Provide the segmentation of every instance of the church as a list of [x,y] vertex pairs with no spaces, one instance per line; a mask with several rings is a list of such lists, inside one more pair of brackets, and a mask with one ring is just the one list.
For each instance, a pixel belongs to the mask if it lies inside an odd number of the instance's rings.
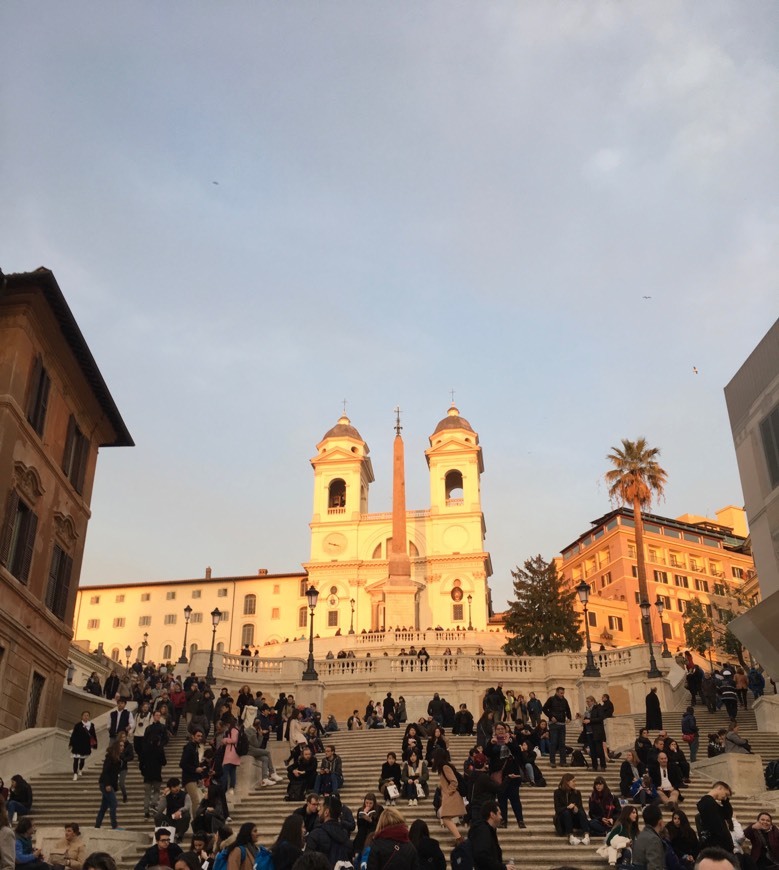
[[369,511],[370,487],[375,477],[368,444],[344,414],[319,442],[312,463],[314,489],[310,555],[301,572],[213,578],[208,568],[202,578],[86,587],[79,590],[75,619],[75,641],[102,648],[117,661],[136,658],[159,661],[190,655],[214,643],[216,651],[237,653],[245,646],[259,648],[261,656],[297,655],[296,639],[306,638],[309,614],[305,594],[311,584],[319,591],[314,634],[322,638],[403,629],[410,631],[437,628],[455,631],[485,631],[492,611],[488,579],[492,572],[490,554],[484,550],[485,528],[479,481],[484,468],[478,434],[453,403],[429,437],[429,448],[425,451],[430,481],[430,504],[426,509],[408,510],[405,501],[405,459],[400,420],[396,421],[392,461],[392,511],[375,514]]

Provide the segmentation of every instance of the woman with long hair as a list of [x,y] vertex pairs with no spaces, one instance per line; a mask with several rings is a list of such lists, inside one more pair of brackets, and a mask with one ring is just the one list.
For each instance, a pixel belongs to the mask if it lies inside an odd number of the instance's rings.
[[629,805],[622,808],[616,821],[607,835],[605,845],[596,851],[602,857],[606,857],[610,866],[615,866],[618,860],[623,865],[630,864],[632,844],[639,832],[638,818],[640,813],[635,805]]
[[[382,766],[379,781],[379,787],[382,791],[385,804],[392,806],[397,798],[400,794],[400,788],[402,772],[400,766],[397,762],[397,755],[393,752],[389,752],[385,762]],[[390,786],[394,786],[394,790],[390,791]]]
[[224,748],[224,755],[222,765],[222,785],[227,795],[232,797],[236,784],[237,767],[242,763],[237,751],[237,743],[239,739],[239,730],[237,726],[235,717],[230,714],[225,714],[222,718],[225,724],[225,729],[222,740]]
[[412,824],[409,830],[409,837],[417,852],[419,862],[422,867],[434,870],[446,870],[446,859],[437,840],[431,837],[427,823],[421,819],[417,819]]
[[448,750],[440,747],[434,753],[431,768],[439,775],[439,787],[441,791],[441,805],[439,809],[439,817],[443,826],[452,834],[456,844],[462,843],[463,838],[458,829],[456,820],[466,814],[465,805],[458,789],[458,779],[456,771],[451,763]]
[[259,839],[259,831],[254,822],[247,822],[242,824],[234,841],[227,849],[227,870],[253,870]]
[[446,738],[444,729],[440,726],[436,726],[433,731],[427,742],[427,746],[425,755],[425,759],[429,765],[432,761],[434,752],[439,748],[448,749],[448,742]]
[[365,795],[362,805],[357,813],[357,832],[352,846],[353,854],[358,856],[362,854],[368,836],[374,833],[379,819],[384,809],[378,804],[375,793],[370,792]]
[[476,741],[477,745],[486,746],[492,738],[494,723],[494,714],[492,710],[485,710],[479,719],[476,725]]
[[305,842],[305,823],[299,814],[293,813],[284,819],[278,837],[270,849],[273,861],[274,870],[291,870],[294,864],[303,853]]
[[633,796],[632,791],[632,787],[635,782],[640,781],[646,772],[646,766],[638,757],[637,753],[633,750],[628,750],[625,754],[625,760],[622,761],[620,768],[620,793],[622,797],[629,798]]
[[33,801],[32,789],[28,782],[21,775],[17,774],[11,777],[10,783],[9,796],[6,807],[10,820],[13,822],[15,816],[21,817],[30,813]]
[[[568,835],[570,845],[576,845],[580,844],[589,845],[590,824],[583,809],[581,794],[576,787],[576,773],[564,773],[554,794],[554,804],[556,824],[564,835]],[[573,832],[574,828],[580,828],[584,834],[582,839],[574,837]]]
[[596,776],[593,783],[593,790],[589,799],[589,807],[590,827],[592,832],[602,836],[610,831],[618,814],[619,808],[618,802],[612,794],[603,776]]
[[665,830],[672,848],[680,861],[689,866],[694,864],[700,850],[700,845],[697,834],[692,828],[686,814],[682,811],[676,808],[667,824]]
[[425,798],[428,794],[428,784],[429,775],[426,761],[420,760],[416,751],[412,751],[407,761],[403,764],[401,776],[403,784],[404,794],[408,801],[408,806],[416,806],[420,797]]
[[376,830],[372,843],[367,864],[367,870],[382,870],[389,865],[406,870],[419,870],[419,863],[416,849],[410,841],[408,828],[401,813],[395,807],[385,807],[377,823]]
[[92,750],[97,748],[98,744],[94,726],[90,720],[90,711],[84,711],[79,722],[74,725],[69,741],[69,745],[73,761],[73,781],[76,781],[83,772],[85,761],[91,754]]
[[107,810],[110,816],[111,827],[116,830],[118,826],[116,813],[117,809],[117,792],[119,788],[119,777],[121,769],[121,744],[118,740],[107,749],[104,759],[101,773],[99,779],[99,786],[101,794],[101,803],[97,815],[94,827],[100,828]]
[[644,765],[648,764],[649,753],[650,753],[653,747],[652,741],[649,738],[649,733],[647,727],[640,728],[639,735],[635,740],[634,749],[638,758]]

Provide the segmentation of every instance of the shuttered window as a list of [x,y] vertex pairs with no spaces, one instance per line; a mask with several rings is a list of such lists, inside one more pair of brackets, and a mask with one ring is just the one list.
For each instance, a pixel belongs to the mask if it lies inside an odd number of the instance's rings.
[[72,566],[72,559],[56,544],[53,549],[45,602],[47,608],[60,619],[64,620],[67,608],[70,586]]
[[78,493],[82,495],[89,450],[89,442],[78,427],[72,414],[69,420],[65,449],[63,459],[62,469],[71,482],[74,488]]
[[0,537],[0,564],[4,565],[20,582],[27,584],[31,565],[37,525],[37,517],[30,507],[23,501],[15,491],[11,491],[7,499],[4,520]]
[[50,386],[50,379],[46,370],[43,365],[41,355],[35,359],[29,385],[27,412],[28,421],[39,436],[43,436]]

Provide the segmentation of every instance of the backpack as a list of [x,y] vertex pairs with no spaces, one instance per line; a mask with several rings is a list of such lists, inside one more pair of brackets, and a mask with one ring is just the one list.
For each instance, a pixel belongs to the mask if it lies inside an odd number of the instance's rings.
[[589,766],[585,757],[581,750],[575,749],[572,754],[571,757],[570,765],[574,767],[583,767],[588,768]]
[[470,840],[466,838],[452,849],[450,856],[450,862],[452,870],[474,870],[474,865],[473,854]]
[[766,787],[769,790],[779,789],[779,760],[774,760],[767,764],[764,772]]
[[255,870],[275,870],[274,862],[271,852],[264,846],[260,845],[257,852],[254,865]]
[[[217,855],[214,862],[213,870],[227,870],[228,852],[230,851],[226,848],[223,848]],[[241,850],[242,862],[245,858],[246,853],[244,846],[238,846]]]
[[248,737],[242,725],[238,725],[239,734],[235,745],[235,749],[238,756],[247,756],[249,749],[249,744]]

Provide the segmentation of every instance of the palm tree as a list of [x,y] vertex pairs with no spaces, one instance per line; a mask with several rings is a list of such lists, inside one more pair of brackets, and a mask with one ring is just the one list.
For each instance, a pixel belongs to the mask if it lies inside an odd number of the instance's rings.
[[[645,438],[641,437],[634,442],[622,438],[622,447],[612,447],[612,451],[607,457],[614,467],[605,473],[605,480],[609,487],[609,497],[615,502],[632,505],[635,528],[639,597],[641,601],[649,601],[643,540],[642,508],[649,508],[654,496],[662,497],[668,473],[656,462],[661,450],[657,448],[649,448]],[[651,635],[651,625],[647,629]]]

